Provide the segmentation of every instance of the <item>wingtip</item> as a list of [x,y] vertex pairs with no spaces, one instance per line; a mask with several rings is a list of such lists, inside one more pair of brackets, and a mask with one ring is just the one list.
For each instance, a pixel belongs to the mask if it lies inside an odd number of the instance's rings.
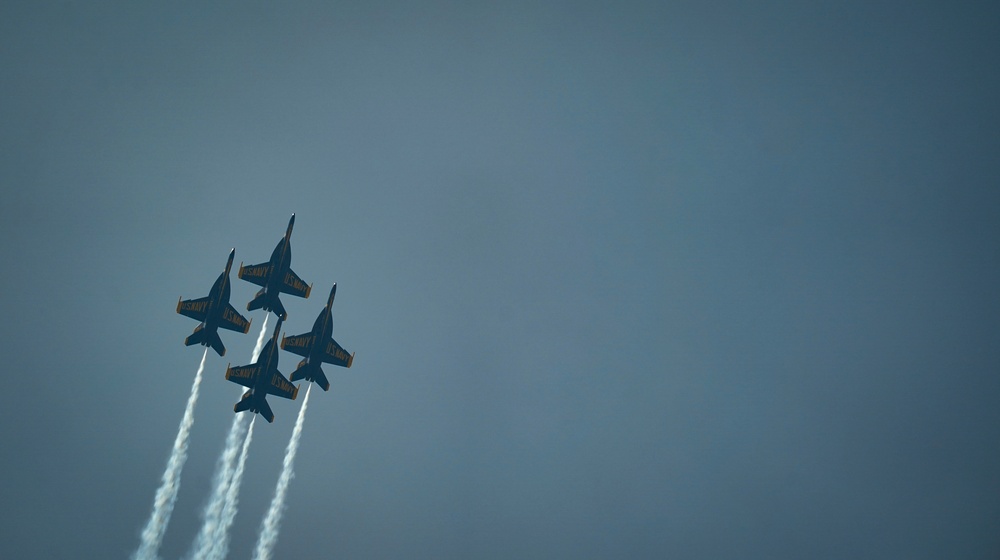
[[228,380],[230,379],[230,375],[231,363],[229,364],[227,364],[227,368],[225,376],[225,379]]
[[179,315],[181,309],[182,297],[183,296],[179,296],[176,308],[176,311]]
[[348,361],[347,368],[351,368],[353,361],[355,357],[356,352],[353,352],[349,358]]
[[311,293],[311,289],[312,291],[313,284],[311,283],[307,288],[306,290],[305,299],[308,299]]

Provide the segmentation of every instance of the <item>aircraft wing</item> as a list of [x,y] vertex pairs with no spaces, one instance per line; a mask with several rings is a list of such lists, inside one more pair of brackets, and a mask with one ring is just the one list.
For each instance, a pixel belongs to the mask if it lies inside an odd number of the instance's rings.
[[353,361],[353,354],[348,354],[336,341],[331,338],[326,344],[323,354],[322,361],[328,363],[344,367],[350,368]]
[[263,287],[267,284],[269,268],[270,262],[258,264],[245,266],[241,264],[238,274],[239,278]]
[[269,385],[267,389],[269,394],[271,394],[293,400],[297,397],[298,388],[289,381],[279,372],[275,371],[271,378]]
[[210,301],[209,297],[195,299],[179,301],[176,309],[177,313],[181,314],[199,321],[205,321]]
[[253,387],[255,378],[259,373],[261,366],[254,364],[243,366],[227,367],[226,375],[226,379],[238,384],[248,387]]
[[312,343],[312,333],[306,333],[306,334],[294,336],[287,336],[283,337],[281,344],[282,349],[301,356],[304,357],[308,356]]
[[237,311],[230,303],[226,307],[223,311],[219,326],[226,329],[246,334],[249,329],[251,321],[248,320]]
[[311,291],[311,285],[306,285],[304,281],[300,278],[289,268],[286,272],[280,287],[280,291],[286,293],[299,297],[308,298]]

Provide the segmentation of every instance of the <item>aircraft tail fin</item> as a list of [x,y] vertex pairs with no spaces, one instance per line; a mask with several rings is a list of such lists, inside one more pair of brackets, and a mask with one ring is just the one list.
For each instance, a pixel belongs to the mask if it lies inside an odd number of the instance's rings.
[[185,346],[191,346],[197,344],[202,344],[206,339],[206,334],[207,334],[204,330],[202,325],[199,325],[192,334],[185,338],[184,342]]
[[251,311],[262,308],[264,304],[265,293],[265,289],[260,289],[257,293],[253,299],[247,304],[247,310]]
[[290,375],[289,380],[293,382],[298,381],[303,379],[316,382],[324,391],[328,391],[330,384],[321,368],[318,364],[309,364],[306,360],[302,360],[299,364],[297,369]]
[[210,346],[221,356],[225,356],[226,349],[217,332],[204,329],[202,325],[199,325],[192,334],[187,337],[183,343],[187,346],[191,346],[197,344],[201,344],[206,346]]
[[303,360],[299,362],[296,370],[292,372],[289,377],[289,381],[293,382],[305,379],[307,376],[308,370],[310,366],[306,360]]
[[212,348],[218,353],[220,357],[224,356],[226,352],[226,349],[218,333],[214,331],[211,336],[209,341]]
[[317,366],[314,376],[314,381],[325,391],[329,391],[330,384],[321,368]]
[[274,312],[277,316],[283,320],[287,318],[287,314],[279,298],[275,297],[268,301],[267,295],[265,289],[261,289],[247,305],[247,310],[252,311],[258,309],[262,309]]
[[266,399],[261,399],[260,405],[261,405],[257,412],[266,420],[270,423],[273,423],[274,419],[274,415],[269,406]]
[[273,305],[271,310],[280,318],[284,321],[287,317],[287,314],[279,298],[275,298]]
[[235,404],[234,408],[234,412],[238,413],[244,411],[249,410],[251,405],[250,391],[246,391],[243,396],[239,402]]
[[[252,409],[253,399],[251,396],[251,391],[247,390],[239,402],[235,404],[233,411],[237,413]],[[269,406],[266,400],[262,398],[259,402],[259,408],[254,411],[258,413],[270,423],[273,423],[274,415]]]

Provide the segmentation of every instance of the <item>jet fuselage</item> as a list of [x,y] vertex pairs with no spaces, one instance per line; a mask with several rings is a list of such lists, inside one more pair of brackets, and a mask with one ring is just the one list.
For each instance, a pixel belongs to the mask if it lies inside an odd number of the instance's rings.
[[218,278],[213,285],[209,294],[209,306],[206,319],[203,323],[205,329],[216,330],[219,326],[230,300],[231,290],[231,285],[229,281],[229,273],[235,251],[233,250],[225,270]]
[[[290,267],[291,256],[290,239],[290,231],[289,234],[280,240],[272,252],[269,262],[268,273],[268,280],[264,287],[266,300],[270,303],[277,299],[280,293],[280,288],[284,279]],[[271,308],[275,307],[272,302],[271,305],[266,305],[265,309]]]

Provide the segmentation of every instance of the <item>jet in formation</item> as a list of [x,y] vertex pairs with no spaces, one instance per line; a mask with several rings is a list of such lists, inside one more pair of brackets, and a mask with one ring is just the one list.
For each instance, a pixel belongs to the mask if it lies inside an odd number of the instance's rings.
[[278,348],[277,339],[282,322],[279,318],[271,339],[266,343],[259,356],[257,361],[250,365],[233,367],[227,367],[226,379],[249,388],[243,395],[241,399],[234,407],[234,412],[238,413],[247,410],[260,414],[271,424],[275,418],[266,400],[266,396],[270,394],[293,400],[297,397],[298,389],[278,371]]
[[176,312],[202,322],[192,334],[185,339],[184,344],[188,346],[199,344],[210,346],[221,356],[225,356],[226,350],[217,331],[219,327],[247,334],[251,321],[242,316],[229,302],[230,298],[230,285],[229,276],[235,253],[234,249],[230,252],[224,272],[220,275],[213,285],[207,297],[182,301],[179,297]]
[[281,343],[281,348],[285,350],[304,357],[290,377],[291,381],[305,380],[316,382],[325,392],[329,390],[330,384],[321,368],[321,363],[329,363],[344,367],[350,368],[354,358],[354,354],[349,354],[332,337],[333,328],[332,309],[337,287],[335,282],[326,306],[317,317],[310,332],[295,336],[283,337]]
[[279,298],[281,292],[299,297],[308,298],[311,291],[311,285],[307,285],[290,268],[291,253],[290,240],[295,218],[294,213],[288,224],[285,236],[278,242],[268,262],[255,265],[241,266],[237,277],[263,287],[247,305],[247,310],[263,309],[267,311],[273,311],[283,320],[287,318],[287,314]]

